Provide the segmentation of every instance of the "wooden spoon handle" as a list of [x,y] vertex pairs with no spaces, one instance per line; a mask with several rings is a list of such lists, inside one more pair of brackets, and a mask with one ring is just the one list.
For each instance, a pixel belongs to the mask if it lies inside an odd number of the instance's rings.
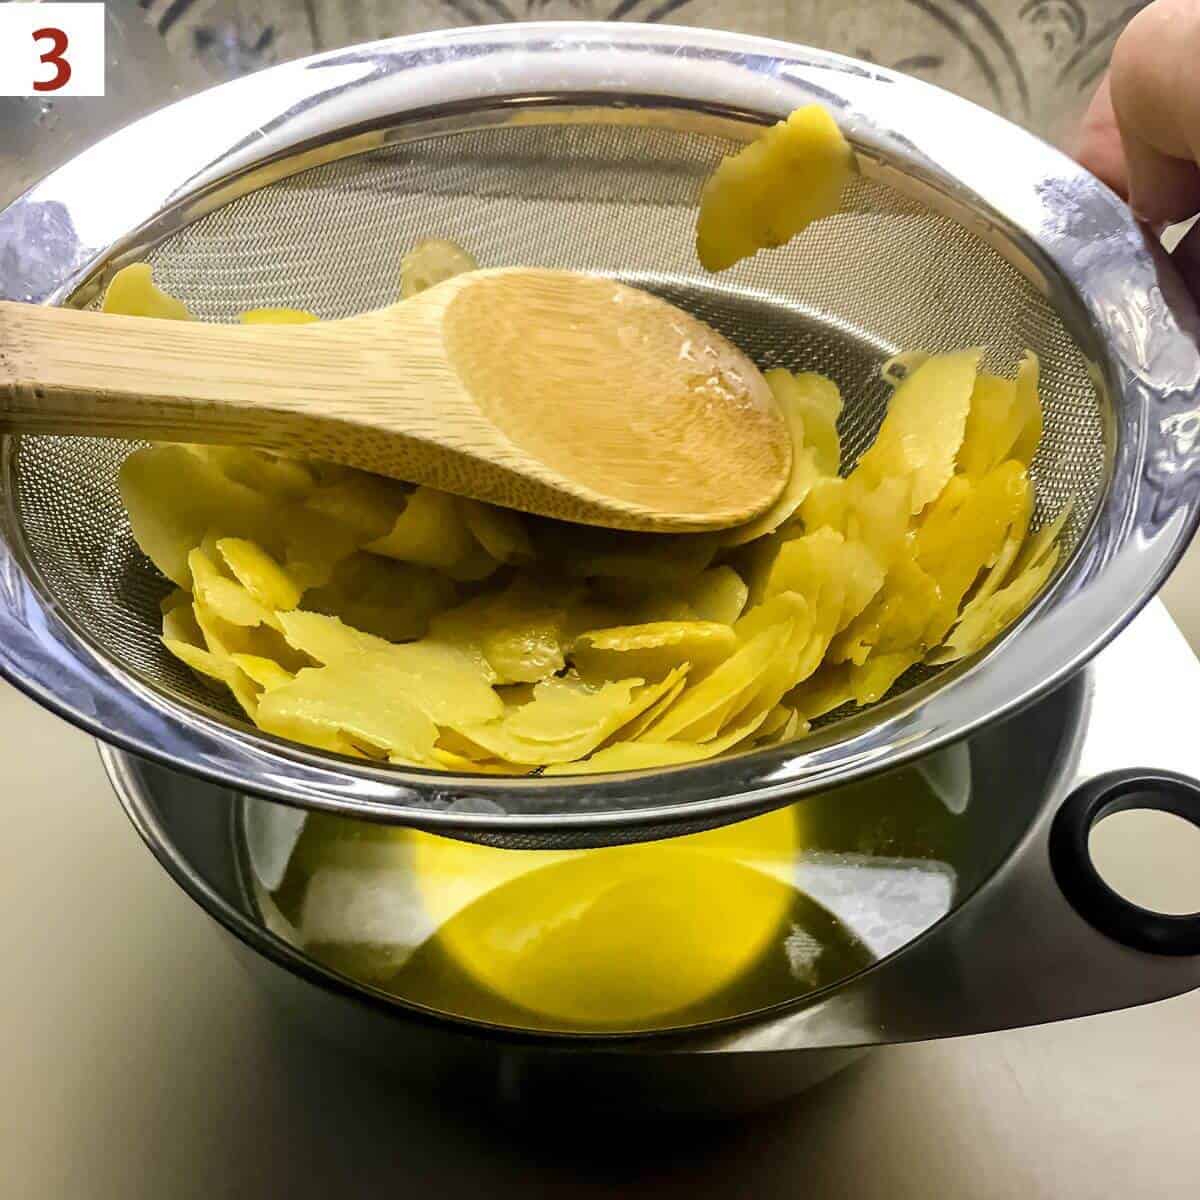
[[441,344],[440,309],[416,299],[394,308],[339,321],[298,326],[242,326],[163,320],[0,302],[0,431],[66,434],[170,441],[245,444],[296,456],[323,459],[502,504],[563,517],[622,524],[624,514],[571,491],[541,465],[519,456],[456,383]]
[[[245,442],[282,449],[314,450],[303,429],[305,415],[346,391],[347,377],[326,345],[296,337],[296,328],[222,326],[194,322],[154,320],[0,301],[0,427],[15,431],[194,441]],[[282,351],[296,368],[281,388],[271,367]]]

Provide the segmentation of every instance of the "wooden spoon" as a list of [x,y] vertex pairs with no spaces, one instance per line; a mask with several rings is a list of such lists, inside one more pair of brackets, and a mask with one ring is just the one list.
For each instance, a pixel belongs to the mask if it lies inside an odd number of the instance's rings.
[[158,320],[0,302],[0,427],[15,431],[244,444],[341,463],[534,513],[626,529],[684,532],[732,526],[756,517],[778,496],[790,471],[791,450],[781,414],[762,375],[744,355],[711,328],[663,300],[608,279],[558,270],[506,269],[465,273],[393,306],[351,318],[304,325],[225,325]]

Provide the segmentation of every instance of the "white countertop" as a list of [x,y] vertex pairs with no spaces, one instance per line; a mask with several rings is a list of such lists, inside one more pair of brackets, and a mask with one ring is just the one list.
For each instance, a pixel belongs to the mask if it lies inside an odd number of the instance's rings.
[[[0,843],[0,1196],[23,1200],[235,1200],[240,1197],[457,1196],[710,1196],[1073,1200],[1184,1200],[1200,1193],[1200,992],[1141,1009],[1046,1027],[880,1051],[784,1108],[731,1125],[647,1131],[644,1141],[615,1149],[606,1138],[570,1148],[435,1109],[278,1028],[227,950],[214,924],[173,884],[138,840],[108,787],[91,741],[0,683],[0,791],[8,813]],[[1136,625],[1170,621],[1157,602]]]

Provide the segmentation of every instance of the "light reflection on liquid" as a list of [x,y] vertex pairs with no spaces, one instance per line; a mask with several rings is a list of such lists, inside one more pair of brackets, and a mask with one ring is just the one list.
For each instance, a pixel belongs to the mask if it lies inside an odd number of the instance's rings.
[[955,848],[970,788],[966,750],[950,750],[931,762],[719,830],[648,844],[583,851],[513,851],[462,843],[428,834],[292,810],[260,800],[244,800],[243,834],[251,888],[267,926],[325,966],[405,1000],[454,1016],[528,1029],[603,1033],[677,1027],[743,1015],[831,985],[906,944],[950,911],[955,895]]

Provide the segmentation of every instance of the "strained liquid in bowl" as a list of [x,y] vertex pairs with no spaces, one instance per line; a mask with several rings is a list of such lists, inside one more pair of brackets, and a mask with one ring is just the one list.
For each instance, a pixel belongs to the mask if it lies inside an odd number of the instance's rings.
[[240,835],[245,885],[267,927],[331,970],[402,1001],[454,1017],[512,1028],[584,1033],[676,1028],[741,1016],[833,985],[890,953],[944,916],[955,901],[963,812],[968,790],[959,748],[875,785],[803,803],[717,830],[647,844],[578,851],[510,851],[244,799]]

